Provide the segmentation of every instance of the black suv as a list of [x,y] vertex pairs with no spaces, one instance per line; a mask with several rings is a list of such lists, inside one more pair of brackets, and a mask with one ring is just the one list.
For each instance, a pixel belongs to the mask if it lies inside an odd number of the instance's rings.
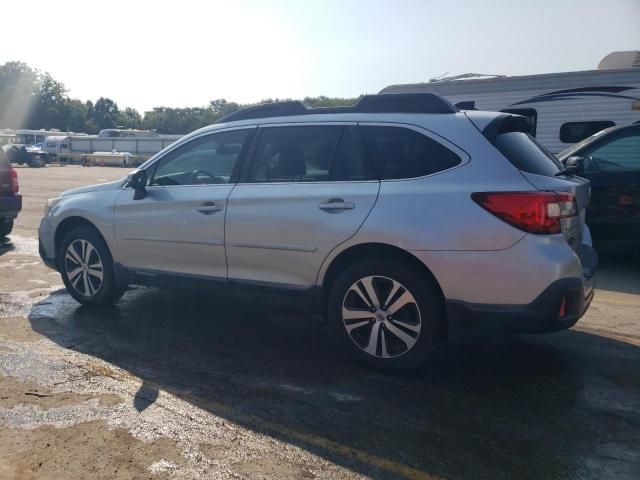
[[3,149],[0,149],[0,238],[7,235],[13,230],[13,222],[22,207],[22,196],[18,193],[19,187],[17,173],[13,168]]
[[601,131],[560,153],[558,157],[567,167],[575,169],[577,174],[590,180],[592,191],[590,206],[587,210],[587,222],[590,227],[594,242],[599,250],[637,251],[640,246],[640,123],[626,126],[611,127]]

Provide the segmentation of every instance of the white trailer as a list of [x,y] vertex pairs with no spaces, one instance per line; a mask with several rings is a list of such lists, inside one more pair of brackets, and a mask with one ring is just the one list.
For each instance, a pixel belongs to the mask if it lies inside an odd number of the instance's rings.
[[57,136],[48,137],[44,143],[43,148],[48,154],[54,156],[58,162],[81,163],[89,159],[97,152],[106,152],[110,154],[102,160],[105,164],[124,165],[122,166],[139,165],[183,136],[181,135],[166,135],[153,133],[149,136],[121,137],[110,137],[95,135],[72,135],[63,137]]
[[443,96],[463,109],[471,109],[508,112],[527,116],[533,123],[534,135],[540,143],[552,152],[556,153],[604,128],[640,122],[640,51],[632,52],[613,52],[601,61],[597,70],[509,77],[468,74],[416,84],[393,85],[383,89],[380,93],[432,92]]

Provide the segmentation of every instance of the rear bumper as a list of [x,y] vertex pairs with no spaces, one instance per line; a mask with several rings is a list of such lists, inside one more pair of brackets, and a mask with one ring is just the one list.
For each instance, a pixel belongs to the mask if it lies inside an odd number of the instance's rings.
[[[449,335],[453,338],[458,338],[473,335],[505,333],[541,333],[552,332],[570,328],[581,318],[590,304],[594,294],[594,289],[586,293],[581,279],[573,278],[559,280],[550,285],[535,301],[527,305],[501,305],[473,304],[457,301],[447,301],[446,305],[449,325]],[[559,315],[563,299],[565,299],[565,312],[564,316]]]
[[[595,290],[595,274],[598,263],[598,256],[594,249],[585,245],[580,249],[579,254],[583,269],[582,279],[577,277],[560,279],[553,282],[531,303],[524,305],[500,305],[480,304],[451,300],[446,302],[450,338],[457,338],[474,335],[508,333],[541,333],[554,332],[572,327],[586,312],[593,298]],[[564,314],[561,316],[561,309],[564,301]]]
[[22,196],[18,194],[7,197],[0,197],[0,221],[8,221],[12,220],[17,217],[18,213],[22,208]]

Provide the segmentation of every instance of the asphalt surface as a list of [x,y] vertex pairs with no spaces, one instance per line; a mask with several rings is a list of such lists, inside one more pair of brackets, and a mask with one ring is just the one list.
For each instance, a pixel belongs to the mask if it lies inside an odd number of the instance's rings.
[[113,309],[93,309],[80,306],[65,292],[58,274],[42,266],[37,256],[36,231],[44,200],[67,188],[123,177],[124,170],[104,168],[50,167],[43,169],[18,169],[26,204],[13,236],[0,247],[0,478],[71,478],[75,471],[88,478],[410,478],[493,479],[640,478],[640,262],[626,258],[604,259],[595,300],[586,316],[571,330],[548,335],[483,338],[450,345],[421,370],[403,375],[371,371],[353,362],[318,322],[287,311],[265,299],[229,297],[222,292],[195,292],[184,289],[132,288]]

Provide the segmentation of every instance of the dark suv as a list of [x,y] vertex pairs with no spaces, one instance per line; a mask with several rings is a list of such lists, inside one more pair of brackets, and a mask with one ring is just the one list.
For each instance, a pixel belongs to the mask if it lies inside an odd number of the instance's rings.
[[579,175],[590,180],[592,190],[591,203],[587,211],[587,220],[594,241],[599,250],[636,251],[640,245],[640,123],[626,126],[610,127],[595,134],[557,155],[564,164],[572,163],[577,165]]
[[13,222],[22,206],[22,198],[19,193],[19,187],[17,173],[13,168],[3,149],[0,149],[0,238],[7,235],[13,230]]

